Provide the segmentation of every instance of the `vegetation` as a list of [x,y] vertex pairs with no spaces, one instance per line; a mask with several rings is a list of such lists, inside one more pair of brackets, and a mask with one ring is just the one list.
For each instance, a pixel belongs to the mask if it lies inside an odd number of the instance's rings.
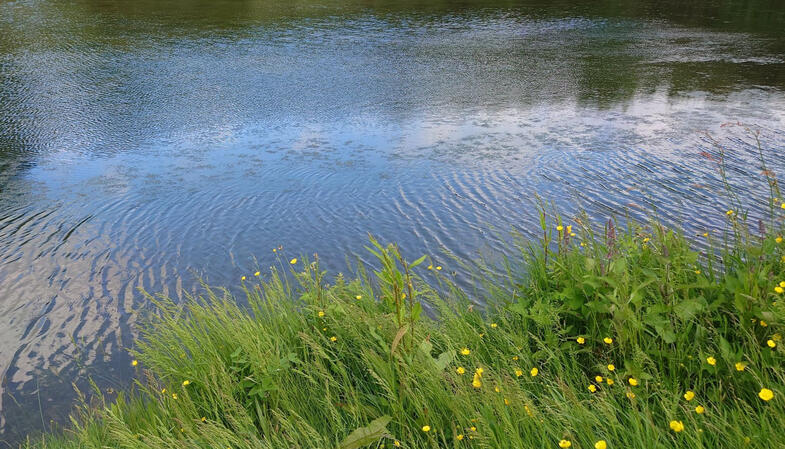
[[[379,271],[369,273],[361,266],[352,280],[338,275],[330,286],[318,260],[282,262],[264,282],[260,272],[241,280],[248,302],[241,305],[225,291],[205,286],[206,295],[181,304],[153,296],[157,311],[144,329],[136,352],[139,382],[112,404],[85,400],[68,433],[29,443],[30,447],[219,448],[499,447],[510,448],[617,448],[780,447],[785,426],[785,370],[781,336],[785,322],[785,245],[781,235],[785,204],[773,203],[771,222],[751,233],[742,214],[728,210],[725,238],[704,233],[706,251],[696,252],[682,235],[656,224],[630,224],[620,231],[613,221],[597,232],[583,216],[568,225],[541,214],[542,244],[519,243],[520,261],[507,260],[502,271],[479,266],[476,272],[485,287],[470,294],[456,287],[444,270],[424,257],[408,263],[395,245],[383,246],[371,238],[370,250],[378,260]],[[471,299],[481,299],[491,306],[480,312]],[[420,304],[430,305],[430,313],[423,314]]]

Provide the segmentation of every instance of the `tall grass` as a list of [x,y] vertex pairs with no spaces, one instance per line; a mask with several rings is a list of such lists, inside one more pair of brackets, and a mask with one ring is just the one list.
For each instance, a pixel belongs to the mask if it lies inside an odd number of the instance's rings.
[[[370,241],[379,269],[369,274],[362,266],[354,278],[328,277],[317,260],[284,262],[264,277],[251,275],[241,283],[246,297],[242,306],[224,290],[204,286],[206,294],[179,304],[163,297],[151,297],[156,311],[142,331],[136,350],[138,379],[133,388],[112,403],[86,399],[66,433],[26,444],[30,447],[72,448],[356,448],[360,447],[627,448],[782,448],[785,441],[785,355],[781,338],[785,324],[785,243],[781,239],[784,204],[764,234],[753,234],[737,211],[727,213],[729,238],[723,242],[706,233],[708,251],[696,252],[684,236],[657,223],[618,225],[612,221],[598,232],[584,216],[565,223],[542,216],[543,241],[519,243],[519,258],[508,262],[501,275],[482,269],[489,307],[481,312],[471,305],[471,295],[454,286],[446,272],[424,257],[407,263],[396,246]],[[421,302],[430,306],[433,313],[421,314]]]

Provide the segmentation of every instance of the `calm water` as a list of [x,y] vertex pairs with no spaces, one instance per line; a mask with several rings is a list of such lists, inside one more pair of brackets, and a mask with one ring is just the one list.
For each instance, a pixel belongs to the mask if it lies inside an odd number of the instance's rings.
[[90,375],[105,389],[124,388],[132,375],[127,354],[144,301],[137,288],[179,296],[195,290],[197,276],[224,286],[273,261],[272,248],[283,244],[287,256],[318,252],[334,271],[344,269],[346,254],[362,254],[367,231],[400,243],[412,255],[450,251],[461,257],[504,251],[504,234],[515,227],[525,233],[536,230],[535,193],[555,201],[568,215],[583,207],[599,218],[629,212],[639,218],[652,211],[691,232],[721,228],[724,204],[714,165],[699,153],[715,151],[700,131],[711,131],[727,147],[733,182],[752,205],[763,197],[753,141],[737,127],[720,127],[739,120],[758,126],[773,172],[785,177],[785,6],[779,1],[571,1],[567,2],[303,1],[142,0],[0,1],[0,439],[11,442],[63,420],[73,404],[72,381],[84,389]]

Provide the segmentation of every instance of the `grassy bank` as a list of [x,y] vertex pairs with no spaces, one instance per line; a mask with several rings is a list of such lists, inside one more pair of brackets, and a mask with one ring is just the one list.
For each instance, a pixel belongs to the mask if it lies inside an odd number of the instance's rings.
[[[138,384],[113,403],[86,403],[65,435],[31,443],[30,447],[221,448],[493,447],[498,448],[782,448],[785,425],[785,343],[779,339],[785,328],[785,243],[780,240],[782,211],[777,202],[772,222],[750,234],[742,217],[729,210],[727,232],[702,235],[711,251],[694,252],[685,237],[653,223],[618,229],[612,222],[596,233],[579,218],[567,222],[543,220],[543,240],[535,245],[521,243],[518,260],[509,260],[502,275],[479,269],[484,301],[494,305],[481,312],[470,303],[478,298],[455,287],[448,272],[429,258],[406,263],[395,246],[369,245],[381,270],[368,274],[362,268],[351,278],[326,276],[316,261],[287,260],[267,275],[249,273],[242,283],[248,302],[243,307],[221,290],[208,289],[204,297],[181,304],[155,297],[157,312],[144,329],[138,347]],[[431,313],[421,313],[420,302],[431,306]]]

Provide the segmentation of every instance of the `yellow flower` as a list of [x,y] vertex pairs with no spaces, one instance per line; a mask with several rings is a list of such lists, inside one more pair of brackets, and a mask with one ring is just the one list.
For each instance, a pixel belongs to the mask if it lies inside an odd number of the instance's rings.
[[484,372],[484,369],[482,367],[478,367],[475,372],[475,373],[481,377]]
[[699,274],[702,272],[699,270],[695,270],[695,272],[694,270],[695,274]]
[[703,233],[703,237],[708,237],[709,233],[708,235],[708,232],[704,232],[706,233]]
[[595,385],[591,384],[587,387],[589,391],[593,393],[596,392],[597,389]]
[[138,365],[138,361],[137,360],[133,360],[131,363],[131,365],[135,367],[136,366]]
[[609,345],[613,343],[613,339],[609,337],[605,337],[603,340],[606,344],[610,344]]
[[568,234],[572,234],[572,225],[568,225],[567,228],[567,232]]
[[767,327],[768,325],[764,320],[760,320],[759,324],[763,327]]
[[462,348],[460,351],[461,354],[464,355],[469,355],[471,351],[467,348]]
[[458,367],[456,370],[456,371],[459,375],[463,375],[465,373],[465,369],[462,367]]
[[[475,426],[471,426],[470,429],[470,431],[474,432],[476,431],[476,427]],[[472,420],[475,421],[477,420]]]
[[504,398],[504,401],[505,405],[509,405],[510,403],[508,399],[506,398]]
[[521,377],[523,375],[523,371],[520,369],[516,369],[515,372],[516,377]]
[[477,373],[476,372],[473,378],[472,385],[473,387],[478,389],[482,387],[482,383],[480,379],[480,375]]
[[260,274],[260,271],[256,271],[254,274],[254,276],[258,276],[256,277],[260,276],[261,272]]
[[607,384],[608,385],[610,386],[614,384],[614,383],[613,379],[609,378],[604,379],[606,380]]
[[583,337],[578,337],[576,340],[577,343],[582,345],[585,344],[585,338]]
[[500,393],[501,390],[500,389],[497,385],[496,387],[495,385],[494,390],[496,393]]
[[594,445],[595,449],[607,449],[607,444],[605,440],[598,440]]
[[497,328],[497,323],[491,323],[490,327],[493,328]]
[[434,269],[433,268],[433,265],[431,264],[429,265],[428,265],[427,269],[430,270]]
[[430,426],[426,425],[422,427],[422,431],[425,432],[429,432],[431,430]]
[[770,348],[774,348],[776,347],[776,343],[772,339],[768,339],[766,343]]
[[781,204],[781,208],[784,209],[785,209],[785,202]]
[[355,298],[356,300],[360,300],[362,299],[362,295],[356,295]]
[[568,440],[561,440],[559,443],[559,447],[565,449],[570,447],[571,446],[571,442]]
[[603,381],[603,377],[599,375],[598,374],[595,378],[595,381],[598,383],[602,383]]
[[699,405],[697,407],[696,405],[695,412],[698,414],[702,414],[705,412],[705,408],[703,406]]
[[323,311],[319,311],[317,315],[319,316],[317,317],[323,317],[325,316],[325,312]]
[[174,400],[178,399],[178,395],[176,393],[172,393],[172,397]]
[[185,380],[182,382],[182,386],[187,386],[191,383],[190,380]]
[[535,367],[531,369],[530,372],[531,377],[535,377],[537,376],[539,372],[538,368]]
[[206,422],[207,418],[206,420],[206,417],[203,416],[201,419],[202,422]]
[[563,226],[562,225],[558,225],[556,229],[561,232],[563,230]]
[[744,371],[746,367],[746,364],[742,362],[737,362],[735,365],[735,369],[738,371]]
[[783,294],[781,293],[785,292],[785,289],[782,288],[784,287],[776,286],[774,289],[775,292],[779,294]]
[[670,425],[669,423],[671,429],[676,432],[680,432],[684,430],[684,426],[682,422],[673,420],[674,421],[670,421]]
[[517,356],[518,355],[512,357],[513,362],[514,361],[516,361],[520,358]]
[[635,398],[635,394],[631,391],[628,391],[626,394],[626,395],[629,399],[633,399]]
[[165,394],[166,392],[166,388],[163,388],[161,391],[162,394]]
[[775,242],[778,243],[782,243],[783,239],[783,237],[779,236],[775,238]]
[[628,381],[631,386],[637,386],[638,384],[638,380],[632,377],[628,379]]
[[728,210],[726,213],[726,215],[730,216],[734,214],[734,211],[732,210]]
[[710,356],[706,358],[706,360],[708,364],[713,366],[716,365],[716,360],[714,357]]
[[464,435],[462,434],[458,434],[456,437],[456,438],[458,441],[462,441],[464,437]]
[[440,266],[436,266],[436,270],[438,271],[442,270],[442,267]]
[[650,239],[651,238],[647,237],[643,239],[643,243],[646,243],[650,241]]
[[687,391],[683,396],[687,401],[691,401],[695,397],[695,393],[692,391]]
[[291,263],[293,265],[297,263],[297,258],[294,258],[290,260],[290,265]]
[[337,341],[337,337],[336,336],[332,336],[331,338],[330,336],[330,340],[331,342],[335,342]]
[[780,281],[779,286],[785,288],[785,281]]
[[766,388],[762,388],[758,394],[758,395],[762,400],[767,401],[771,400],[773,398],[774,394],[772,390]]
[[241,279],[241,281],[245,281],[246,280],[246,276],[242,276]]
[[608,372],[609,371],[613,371],[615,370],[615,366],[612,364],[611,364],[607,365]]

